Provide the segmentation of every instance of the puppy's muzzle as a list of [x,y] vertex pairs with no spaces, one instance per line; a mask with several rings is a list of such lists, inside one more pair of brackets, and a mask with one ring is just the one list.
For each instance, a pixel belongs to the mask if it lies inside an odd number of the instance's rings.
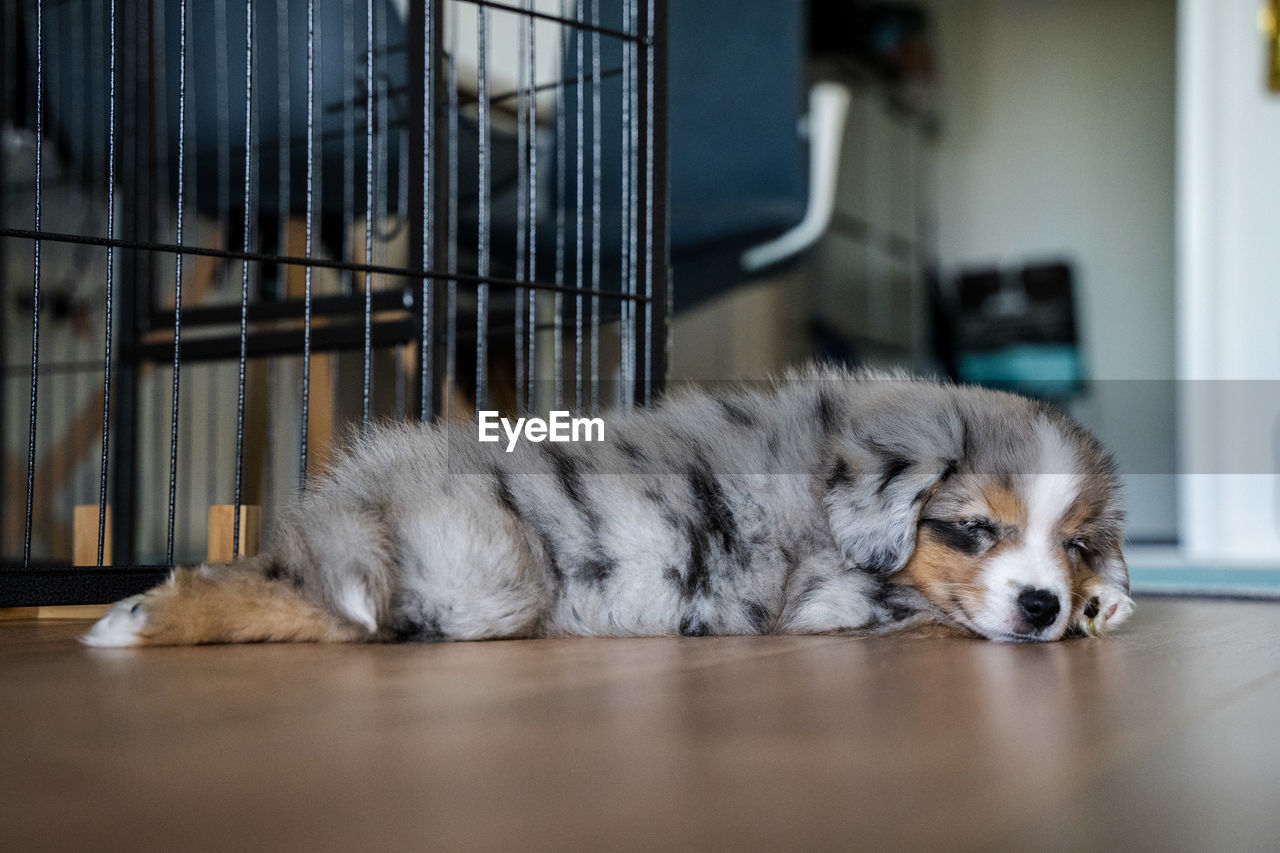
[[1022,616],[1033,629],[1040,630],[1054,623],[1061,609],[1059,598],[1054,592],[1046,589],[1039,589],[1028,587],[1020,593],[1017,600],[1018,606]]

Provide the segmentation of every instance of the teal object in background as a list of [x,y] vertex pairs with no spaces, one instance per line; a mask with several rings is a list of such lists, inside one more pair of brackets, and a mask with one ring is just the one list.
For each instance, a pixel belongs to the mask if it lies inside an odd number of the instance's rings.
[[1061,397],[1078,390],[1083,381],[1083,368],[1078,348],[1069,344],[1018,344],[991,350],[968,351],[958,354],[957,371],[961,380],[965,382],[1006,389],[1041,397]]
[[1280,600],[1280,568],[1153,567],[1130,566],[1131,591],[1136,594],[1178,595],[1267,599]]

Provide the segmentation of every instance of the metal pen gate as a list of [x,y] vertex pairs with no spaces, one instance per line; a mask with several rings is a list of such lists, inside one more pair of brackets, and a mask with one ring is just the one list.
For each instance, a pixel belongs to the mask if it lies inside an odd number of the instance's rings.
[[[242,506],[260,504],[264,517],[322,465],[343,430],[386,416],[431,419],[480,408],[527,412],[650,404],[666,372],[665,5],[661,0],[429,0],[280,0],[146,0],[3,0],[3,155],[0,159],[0,448],[5,456],[0,495],[0,606],[106,602],[152,585],[173,565],[204,559],[204,511],[213,504],[231,506],[233,551],[242,543]],[[92,558],[75,559],[71,542],[75,520],[90,525]]]

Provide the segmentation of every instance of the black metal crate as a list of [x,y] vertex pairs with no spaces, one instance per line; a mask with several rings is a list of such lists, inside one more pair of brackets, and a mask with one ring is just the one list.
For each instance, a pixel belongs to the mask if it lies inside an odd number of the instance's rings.
[[[241,505],[261,505],[264,521],[322,465],[345,431],[365,429],[376,418],[439,418],[481,407],[524,412],[649,404],[660,392],[666,369],[667,276],[664,3],[651,0],[393,2],[385,0],[196,3],[192,0],[3,0],[3,156],[0,160],[0,320],[4,333],[0,419],[5,479],[0,495],[0,606],[104,602],[146,587],[173,565],[203,560],[206,506],[233,506],[238,549]],[[72,519],[76,507],[96,517],[94,559],[73,560]]]

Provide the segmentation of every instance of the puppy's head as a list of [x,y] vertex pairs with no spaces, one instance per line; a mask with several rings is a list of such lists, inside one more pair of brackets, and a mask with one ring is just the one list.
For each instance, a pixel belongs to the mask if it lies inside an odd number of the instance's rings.
[[1095,439],[1069,419],[1040,404],[1009,394],[920,383],[894,383],[896,390],[879,389],[870,413],[836,439],[825,499],[836,538],[851,564],[916,588],[955,626],[998,641],[1053,641],[1070,634],[1099,635],[1126,620],[1133,610],[1122,551],[1123,516],[1113,462]]

